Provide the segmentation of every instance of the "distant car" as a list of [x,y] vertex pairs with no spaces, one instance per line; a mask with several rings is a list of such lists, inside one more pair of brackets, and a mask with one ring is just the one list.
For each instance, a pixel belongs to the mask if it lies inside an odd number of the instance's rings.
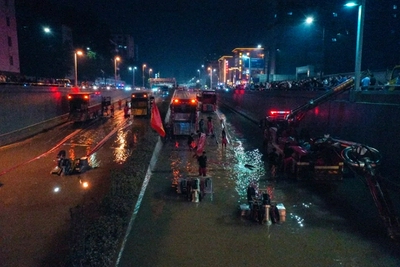
[[71,81],[68,79],[56,79],[56,84],[61,87],[70,87],[71,85]]

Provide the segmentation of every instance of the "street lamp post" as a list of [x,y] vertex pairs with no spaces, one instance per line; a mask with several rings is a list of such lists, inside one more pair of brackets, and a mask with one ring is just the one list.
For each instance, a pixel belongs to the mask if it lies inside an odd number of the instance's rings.
[[120,57],[116,56],[118,57],[115,57],[114,64],[114,76],[115,82],[114,80],[115,86],[116,88],[117,84],[117,62],[120,61]]
[[145,86],[145,82],[144,84],[145,78],[145,71],[144,73],[146,66],[146,64],[143,64],[142,67],[142,86],[144,89]]
[[78,81],[77,64],[77,58],[78,54],[79,56],[83,55],[83,52],[79,50],[77,50],[76,52],[75,50],[74,57],[74,86],[77,87],[78,85]]
[[[322,26],[322,39],[321,54],[320,65],[321,63],[320,72],[320,78],[322,79],[325,67],[325,26]],[[306,24],[310,25],[314,23],[314,18],[312,17],[307,17],[305,21]]]
[[133,74],[132,87],[132,91],[135,87],[135,72],[137,68],[136,66],[134,67],[129,67],[129,70],[132,70]]
[[200,81],[200,70],[199,69],[197,70],[199,79]]
[[151,78],[151,74],[153,70],[151,69],[153,68],[149,68],[149,78]]
[[208,69],[210,72],[210,89],[212,89],[212,77],[213,79],[212,74],[212,68],[209,67]]
[[355,101],[355,93],[356,91],[360,91],[361,69],[362,54],[363,38],[364,21],[365,13],[365,8],[366,0],[360,0],[358,3],[352,2],[347,3],[345,6],[350,7],[357,6],[358,4],[358,10],[357,33],[356,51],[355,60],[355,81],[354,87],[352,91],[350,91],[350,101]]

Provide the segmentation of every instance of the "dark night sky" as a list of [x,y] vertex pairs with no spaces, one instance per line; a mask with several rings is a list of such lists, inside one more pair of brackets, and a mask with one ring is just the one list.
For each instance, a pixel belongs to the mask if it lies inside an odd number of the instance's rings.
[[[206,59],[214,59],[208,55],[218,57],[224,55],[231,55],[231,51],[236,47],[254,47],[258,44],[267,45],[265,37],[268,23],[267,14],[272,1],[262,0],[172,0],[165,1],[153,0],[53,0],[59,3],[74,6],[82,10],[90,9],[99,15],[99,17],[109,24],[112,31],[122,31],[133,35],[135,42],[138,46],[138,64],[145,63],[156,72],[160,72],[162,77],[181,77],[190,78],[197,75],[197,71]],[[399,48],[398,35],[398,19],[391,17],[390,11],[399,0],[384,0],[380,1],[367,1],[363,57],[364,68],[370,68],[375,69],[384,65],[392,66],[398,60],[399,56],[388,56],[386,51],[392,50],[394,45]],[[331,29],[350,33],[354,40],[356,29],[356,9],[347,12],[343,7],[344,0],[278,0],[279,4],[289,8],[293,7],[298,10],[298,15],[305,17],[318,6],[322,7],[319,11],[326,14],[321,17],[332,15],[331,10],[345,12],[338,20],[342,26]],[[341,58],[345,51],[351,58],[348,63],[342,59],[337,62],[352,69],[354,49],[355,44],[351,43],[351,48],[342,45],[330,52],[334,58]],[[299,40],[294,40],[293,45],[300,46]],[[333,28],[328,23],[326,29]],[[383,39],[376,36],[386,36]],[[388,40],[385,44],[382,40]]]
[[92,9],[111,26],[111,30],[120,30],[133,34],[135,42],[138,46],[138,60],[147,64],[156,72],[160,72],[162,77],[171,76],[191,77],[197,75],[197,71],[208,55],[214,53],[218,56],[229,54],[235,47],[246,46],[254,46],[262,42],[263,28],[266,24],[266,17],[262,15],[267,7],[265,0],[256,0],[243,2],[238,0],[206,0],[196,1],[170,0],[166,1],[148,0],[111,0],[105,1],[79,0],[58,0],[58,2],[77,6],[81,9]]

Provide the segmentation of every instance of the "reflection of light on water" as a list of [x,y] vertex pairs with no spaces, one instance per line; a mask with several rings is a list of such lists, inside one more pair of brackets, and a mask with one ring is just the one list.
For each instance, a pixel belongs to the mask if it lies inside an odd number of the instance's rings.
[[117,133],[117,137],[115,142],[117,145],[114,150],[114,161],[120,164],[124,163],[131,154],[131,150],[128,148],[127,141],[127,136],[128,132],[125,132],[121,130],[120,129]]
[[263,166],[262,155],[257,149],[250,151],[245,151],[240,141],[237,141],[237,146],[233,148],[234,152],[236,161],[233,167],[233,171],[234,173],[231,177],[235,178],[236,185],[235,189],[241,198],[246,198],[246,191],[249,184],[252,183],[258,188],[260,178],[265,175],[265,170]]
[[[290,218],[294,219],[300,227],[304,227],[304,218],[300,216],[293,213],[290,213]],[[311,208],[312,204],[313,203],[301,203],[301,207],[298,208],[303,208],[307,209]],[[298,207],[297,205],[293,205],[293,208],[297,208]]]
[[292,213],[290,213],[290,217],[293,219],[295,219],[300,227],[304,227],[303,221],[304,223],[304,218],[301,217],[297,215],[295,215]]
[[91,154],[88,159],[89,164],[92,168],[96,168],[100,166],[100,162],[97,157],[97,152],[96,152],[92,154]]

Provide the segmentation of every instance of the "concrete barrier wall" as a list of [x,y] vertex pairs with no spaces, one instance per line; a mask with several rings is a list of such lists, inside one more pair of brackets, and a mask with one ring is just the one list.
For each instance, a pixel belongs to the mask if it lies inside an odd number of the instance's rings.
[[[5,85],[0,86],[0,146],[14,142],[51,128],[67,121],[68,107],[67,95],[71,92],[71,88],[41,86],[33,87],[28,87]],[[114,102],[120,99],[130,99],[130,92],[122,90],[113,90],[111,91],[100,91],[103,96],[111,97]]]
[[44,121],[25,127],[18,130],[0,135],[0,147],[3,146],[31,137],[39,133],[55,127],[68,121],[68,114],[67,114],[60,116]]
[[[349,97],[349,93],[344,93],[333,99],[307,112],[303,120],[300,122],[298,130],[304,129],[309,131],[311,136],[318,137],[328,133],[333,137],[368,145],[377,149],[381,152],[383,157],[382,164],[382,172],[400,182],[400,172],[398,166],[400,147],[400,141],[399,137],[400,129],[400,123],[397,122],[400,117],[400,107],[399,94],[382,94],[378,92],[375,96],[368,92],[368,94],[364,94],[357,97],[358,101],[354,103],[348,101]],[[246,92],[243,94],[236,94],[232,92],[223,93],[219,92],[219,100],[223,103],[229,105],[231,108],[243,111],[252,119],[257,122],[265,116],[269,110],[273,109],[284,110],[291,110],[304,104],[322,94],[323,92],[299,92]],[[369,98],[369,102],[364,100]]]

